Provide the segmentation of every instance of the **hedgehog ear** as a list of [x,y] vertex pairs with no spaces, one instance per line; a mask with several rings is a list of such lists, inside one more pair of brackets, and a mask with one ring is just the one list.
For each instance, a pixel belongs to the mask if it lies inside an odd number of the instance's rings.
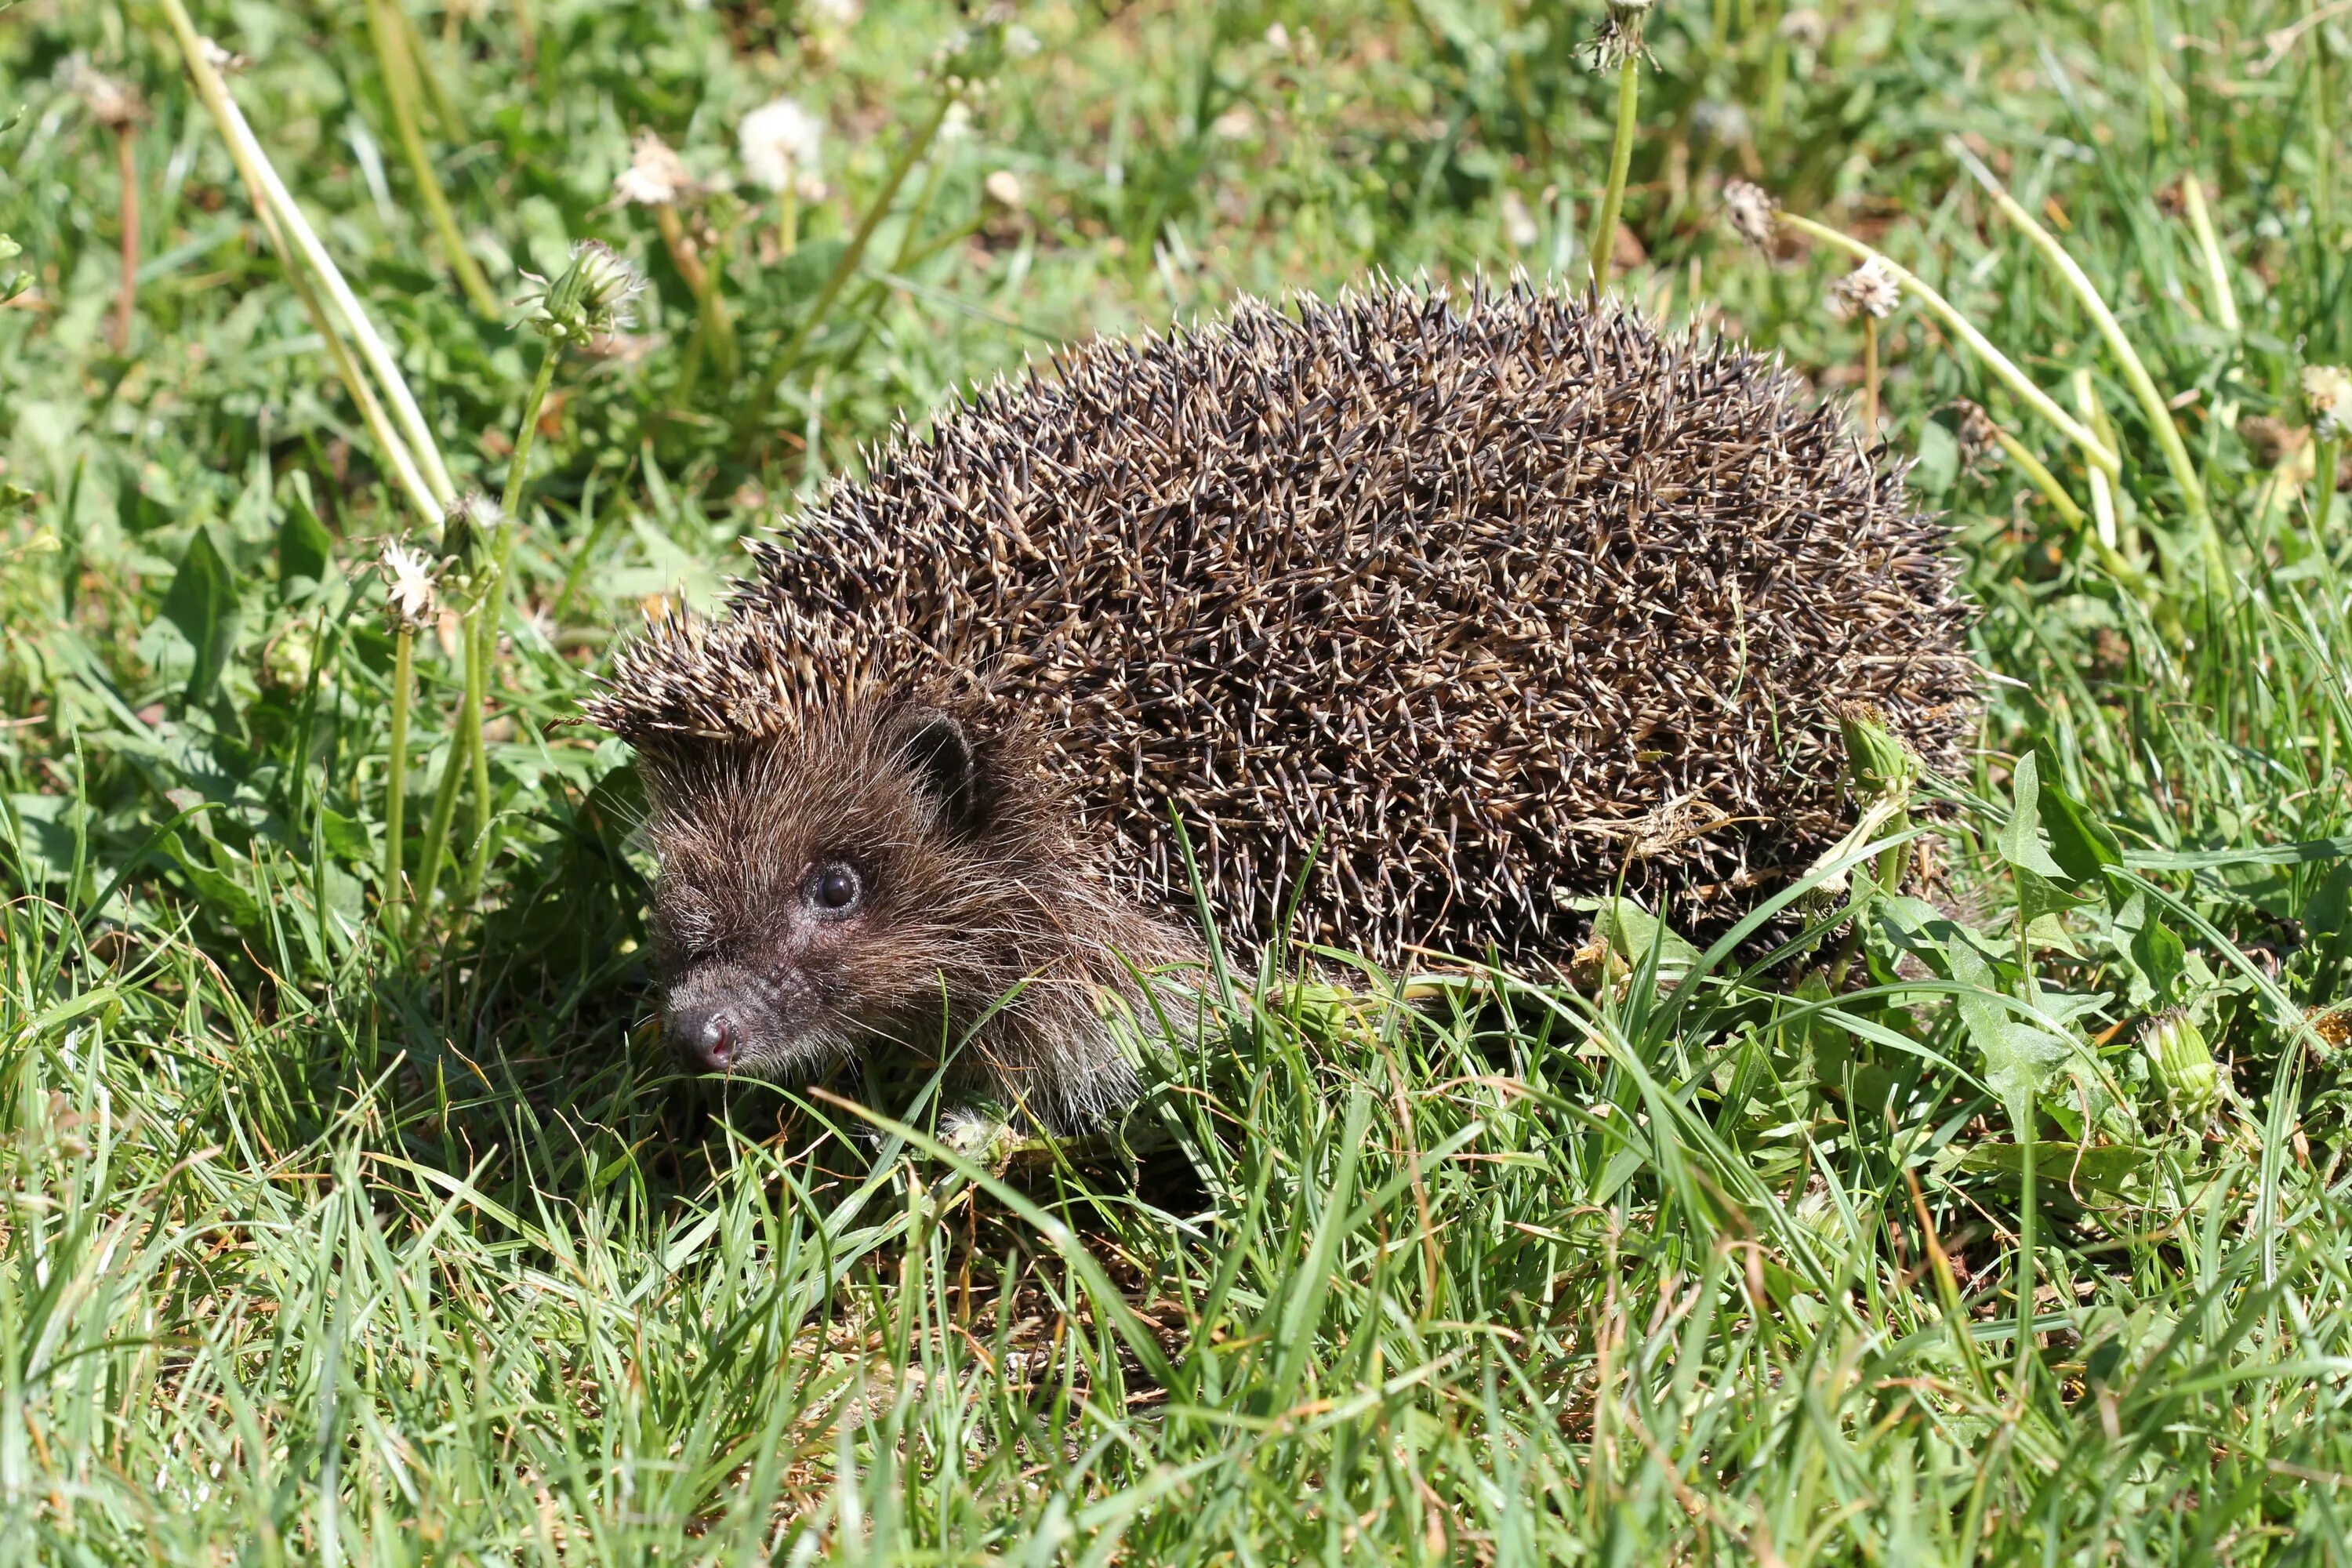
[[940,805],[944,825],[952,832],[963,833],[979,826],[981,791],[973,747],[964,725],[952,714],[938,709],[919,707],[910,710],[902,720],[900,752],[908,761],[920,786]]

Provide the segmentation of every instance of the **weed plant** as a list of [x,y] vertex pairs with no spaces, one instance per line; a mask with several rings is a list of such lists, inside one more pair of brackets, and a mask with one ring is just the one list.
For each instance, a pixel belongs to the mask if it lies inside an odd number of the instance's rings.
[[[2303,402],[2304,372],[2352,355],[2337,148],[2347,18],[2287,0],[1590,5],[1051,4],[984,22],[937,5],[501,5],[17,2],[0,17],[0,1563],[2342,1562],[2352,1506],[2351,1013],[2352,679],[2334,415]],[[982,1164],[942,1145],[924,1087],[854,1080],[793,1092],[682,1079],[652,1022],[636,790],[625,752],[571,721],[610,637],[663,602],[708,605],[739,552],[893,428],[1063,341],[1387,273],[1604,280],[1658,315],[1775,347],[1834,397],[1859,385],[1864,329],[1823,308],[1830,283],[1880,253],[1904,292],[1869,342],[1884,435],[1964,555],[1990,704],[1972,775],[1916,784],[1857,733],[1856,834],[1801,887],[1708,950],[1612,901],[1569,973],[1307,986],[1281,961],[1232,977],[1202,1049],[1150,1051],[1151,1092],[1114,1139]],[[629,322],[573,337],[526,330],[592,238],[650,280]],[[822,163],[780,194],[740,178],[737,125],[781,93],[823,120]],[[289,203],[258,205],[185,61],[218,66]],[[439,605],[386,620],[383,541],[430,560]],[[647,132],[683,160],[671,200],[614,200]],[[1734,177],[1780,202],[1748,247],[1720,219]],[[1591,68],[1610,12],[1642,12],[1639,62]],[[468,489],[506,502],[445,526],[442,506]]]

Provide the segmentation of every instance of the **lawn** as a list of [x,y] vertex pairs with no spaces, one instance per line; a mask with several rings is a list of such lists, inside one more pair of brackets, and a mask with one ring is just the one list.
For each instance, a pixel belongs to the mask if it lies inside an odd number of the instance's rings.
[[[2339,484],[2352,283],[2352,16],[2299,0],[1890,0],[1528,4],[1045,4],[1006,14],[842,0],[617,5],[584,0],[15,0],[0,23],[0,1563],[1286,1563],[2342,1562],[2352,1555],[2352,533]],[[1675,932],[1618,907],[1558,967],[1463,981],[1235,973],[1198,1048],[1146,1051],[1147,1097],[1112,1135],[975,1163],[940,1142],[935,1086],[878,1074],[793,1091],[689,1079],[664,1048],[649,964],[642,798],[626,750],[575,720],[613,640],[667,605],[709,606],[760,534],[901,429],[1074,342],[1391,278],[1586,289],[1599,235],[1607,289],[1674,328],[1750,339],[1880,430],[1961,555],[1989,706],[1969,773],[1879,795],[1860,764],[1848,850],[1729,932]],[[584,240],[648,280],[618,323],[579,303]],[[1883,320],[1832,288],[1864,260],[1898,293]],[[419,552],[390,604],[385,549]]]

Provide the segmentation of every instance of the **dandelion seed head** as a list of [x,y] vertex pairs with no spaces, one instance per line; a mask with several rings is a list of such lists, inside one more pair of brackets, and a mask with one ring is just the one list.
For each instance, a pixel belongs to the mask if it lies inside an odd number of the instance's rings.
[[1525,199],[1515,190],[1506,190],[1499,202],[1499,215],[1505,237],[1514,249],[1526,250],[1535,247],[1539,237],[1539,227]]
[[132,124],[140,117],[142,106],[137,89],[126,81],[97,69],[87,54],[77,52],[60,63],[55,77],[59,86],[79,100],[94,120],[107,127],[119,130]]
[[1873,256],[1829,286],[1828,307],[1839,320],[1852,321],[1864,316],[1882,320],[1892,315],[1901,300],[1900,283],[1893,268],[1883,257]]
[[1781,38],[1796,47],[1817,50],[1826,42],[1829,29],[1826,19],[1819,10],[1804,7],[1790,10],[1782,16],[1777,31]]
[[1720,145],[1736,145],[1746,141],[1749,133],[1749,121],[1744,108],[1736,102],[1706,100],[1697,104],[1693,110],[1693,129],[1701,139]]
[[1726,215],[1730,226],[1743,239],[1759,247],[1768,247],[1772,237],[1779,204],[1763,187],[1745,180],[1733,180],[1725,186],[1723,195]]
[[2331,440],[2352,429],[2352,374],[2336,364],[2305,366],[2301,375],[2301,390],[2305,408],[2319,437]]
[[677,152],[654,132],[640,132],[634,144],[631,165],[614,180],[614,198],[622,204],[653,206],[670,205],[698,187]]
[[824,122],[792,97],[777,98],[745,114],[739,127],[739,150],[746,174],[753,184],[772,192],[781,192],[820,167]]

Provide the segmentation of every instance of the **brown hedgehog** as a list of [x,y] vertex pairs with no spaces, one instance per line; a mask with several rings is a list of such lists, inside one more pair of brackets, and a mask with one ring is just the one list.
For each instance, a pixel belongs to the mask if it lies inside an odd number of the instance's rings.
[[668,618],[625,647],[589,715],[637,747],[652,803],[658,931],[672,1037],[700,1066],[770,1078],[805,1077],[871,1046],[956,1050],[968,1078],[1053,1122],[1078,1121],[1127,1098],[1134,1080],[1102,1019],[1106,993],[1139,1002],[1136,972],[1199,959],[1186,842],[1224,937],[1247,945],[1286,933],[1393,961],[1425,951],[1509,960],[1562,956],[1584,921],[1569,901],[1625,882],[1704,926],[1801,869],[1843,830],[1838,709],[1871,706],[1935,768],[1957,764],[1978,703],[1945,528],[1908,505],[1898,476],[1773,362],[1735,346],[1665,336],[1627,311],[1523,289],[1463,297],[1397,289],[1282,311],[1246,301],[1223,324],[1069,352],[1049,375],[995,389],[871,456],[870,479],[829,489],[711,622]]

